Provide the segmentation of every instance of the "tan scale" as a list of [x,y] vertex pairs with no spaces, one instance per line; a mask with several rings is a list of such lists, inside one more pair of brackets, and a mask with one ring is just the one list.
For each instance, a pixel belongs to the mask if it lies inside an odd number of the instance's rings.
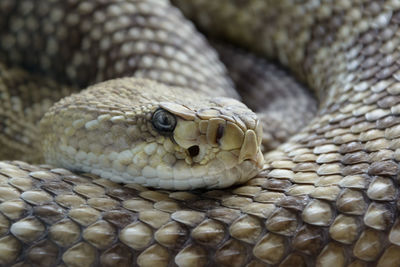
[[[3,0],[0,5],[0,146],[0,215],[0,265],[91,266],[355,266],[398,266],[400,249],[399,190],[400,131],[399,40],[400,2],[396,0],[374,1],[304,1],[172,0],[208,36],[232,42],[255,53],[255,55],[212,41],[220,56],[186,18],[167,1],[57,1]],[[177,132],[163,136],[152,127],[151,118],[157,108],[167,110],[177,118]],[[277,68],[258,56],[278,61],[301,81],[301,86],[284,70]],[[196,180],[192,177],[206,177],[207,172],[225,178],[218,183],[211,179]],[[54,102],[86,86],[92,86],[79,94],[69,96],[51,108]],[[315,93],[318,103],[304,89],[306,85]],[[43,143],[48,154],[44,157],[39,151]],[[239,102],[239,95],[255,113]],[[42,131],[36,126],[44,115]],[[38,165],[45,157],[51,165]],[[264,154],[265,165],[261,167],[261,150]],[[208,183],[213,189],[200,189]],[[38,134],[46,131],[46,139]],[[163,177],[161,183],[154,177]]]
[[[140,88],[162,86],[145,80],[135,80],[126,78],[90,87],[83,98],[87,99],[88,103],[81,103],[76,99],[78,95],[63,99],[47,113],[41,122],[42,132],[45,137],[43,141],[44,153],[49,163],[67,166],[72,169],[86,171],[117,182],[133,181],[140,184],[157,187],[183,189],[203,187],[223,187],[244,181],[255,175],[257,169],[262,169],[263,157],[260,150],[261,136],[261,125],[254,125],[255,117],[244,105],[232,99],[212,98],[204,100],[210,108],[219,111],[219,117],[205,120],[196,114],[202,105],[188,98],[179,104],[165,101],[174,101],[177,95],[190,95],[180,88],[166,88],[155,94],[156,90],[141,94]],[[177,117],[177,121],[172,136],[164,136],[157,132],[151,121],[151,114],[161,107]],[[136,98],[142,113],[130,119],[128,114],[135,113],[127,99]],[[70,118],[77,118],[77,110],[89,112],[85,116],[74,119],[71,126],[65,123]],[[101,96],[106,96],[105,91],[115,91],[112,103],[109,96],[103,101]],[[104,117],[116,109],[124,110],[118,116]],[[207,123],[206,133],[202,135],[197,125]],[[53,114],[63,117],[59,123],[53,118]],[[237,120],[244,125],[244,130],[235,124]],[[104,134],[100,134],[110,127],[111,131]],[[218,179],[223,176],[231,176],[232,178]],[[164,146],[168,139],[170,143],[169,147]],[[92,135],[85,135],[88,130]],[[153,101],[159,99],[159,104]],[[191,116],[186,115],[190,110]],[[225,168],[221,170],[221,163]],[[164,91],[169,94],[160,94]]]

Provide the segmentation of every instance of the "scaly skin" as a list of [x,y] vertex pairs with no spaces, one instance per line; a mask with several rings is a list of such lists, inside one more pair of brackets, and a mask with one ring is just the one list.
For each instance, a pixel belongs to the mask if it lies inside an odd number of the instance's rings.
[[[114,181],[126,183],[132,182],[156,188],[183,190],[202,188],[224,188],[239,183],[245,182],[256,175],[263,167],[264,159],[261,151],[262,131],[261,124],[254,113],[237,100],[224,97],[213,97],[176,87],[168,87],[161,84],[135,78],[122,78],[97,84],[78,94],[63,99],[54,105],[45,115],[40,123],[43,154],[47,163],[72,170],[89,172]],[[177,120],[173,131],[166,133],[158,131],[153,122],[154,113],[161,110],[173,115]]]
[[[351,6],[349,1],[328,2],[308,1],[193,1],[184,1],[186,14],[190,15],[191,5],[202,7],[197,12],[199,24],[214,26],[219,36],[226,32],[228,37],[266,56],[277,58],[296,73],[298,77],[315,90],[320,100],[320,109],[309,125],[282,146],[266,155],[267,169],[241,186],[223,190],[180,192],[147,189],[136,184],[119,185],[96,177],[80,175],[48,166],[35,166],[20,162],[0,162],[1,196],[0,260],[3,265],[26,264],[85,266],[104,265],[175,266],[201,266],[208,265],[259,266],[270,265],[293,266],[398,266],[400,262],[400,237],[398,163],[400,159],[398,116],[399,111],[398,54],[398,30],[400,3],[396,1],[356,1]],[[59,74],[68,81],[97,81],[119,76],[118,70],[132,72],[124,62],[117,65],[118,49],[96,64],[102,68],[104,62],[112,62],[107,72],[84,71],[91,62],[85,58],[97,58],[99,50],[89,49],[92,42],[85,41],[77,60],[68,64],[69,52],[49,61],[44,59],[40,69],[56,79]],[[6,61],[21,60],[15,42],[25,43],[23,34],[14,40],[8,36],[3,47],[11,49]],[[229,82],[220,70],[215,72],[217,83],[222,91],[229,91]],[[82,28],[92,29],[85,20],[91,16],[85,15],[79,21]],[[37,61],[34,54],[24,65],[29,66]],[[77,64],[63,75],[64,61],[68,66]],[[83,36],[108,36],[84,32]],[[21,28],[17,22],[12,29],[18,32]],[[198,45],[193,38],[188,39],[188,44]],[[191,87],[206,88],[194,82]],[[214,64],[213,59],[206,64]]]

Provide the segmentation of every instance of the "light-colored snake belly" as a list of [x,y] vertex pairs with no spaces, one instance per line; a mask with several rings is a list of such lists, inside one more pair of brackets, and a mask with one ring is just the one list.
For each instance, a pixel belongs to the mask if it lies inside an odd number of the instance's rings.
[[[238,97],[215,52],[176,9],[163,0],[34,1],[28,0],[0,0],[0,157],[6,161],[0,161],[0,265],[9,266],[354,266],[400,266],[399,171],[400,151],[399,44],[400,2],[395,0],[379,1],[310,1],[173,0],[208,35],[232,41],[261,55],[277,60],[315,91],[320,103],[317,114],[302,130],[280,145],[309,118],[314,105],[287,76],[270,77],[271,67],[261,68],[267,63],[253,57],[232,54],[230,49],[217,47],[233,78],[244,100],[251,99],[260,113],[260,121],[238,101],[219,96]],[[144,167],[165,163],[164,156],[172,152],[181,167],[176,175],[165,167],[161,174],[184,182],[156,182],[150,186],[192,188],[182,177],[204,177],[182,166],[213,162],[213,172],[217,173],[225,164],[239,161],[245,165],[235,171],[236,165],[226,168],[226,184],[207,184],[212,187],[234,184],[233,176],[244,178],[260,167],[260,142],[266,149],[264,169],[246,183],[223,189],[198,189],[187,191],[147,188],[139,184],[142,180],[120,185],[109,180],[115,177],[130,179],[138,173],[152,177],[157,168]],[[45,158],[55,164],[70,164],[73,159],[85,166],[77,168],[89,173],[98,162],[97,152],[111,153],[103,163],[111,165],[117,173],[106,174],[100,168],[94,174],[80,173],[50,165],[34,165],[21,161],[40,162],[43,158],[39,151],[55,138],[65,144],[63,157],[50,151]],[[115,140],[114,149],[134,139],[143,142],[142,154],[112,154],[106,141],[114,135],[121,138],[121,129],[130,131],[129,138]],[[174,116],[162,114],[162,123],[174,118],[180,134],[171,134],[165,124],[151,126],[147,122],[155,117],[154,102]],[[82,93],[66,98],[51,108],[52,103],[80,88],[102,81],[127,76],[156,80],[164,85],[140,79],[124,78],[95,85]],[[132,94],[145,103],[140,112],[129,108],[125,101]],[[82,136],[71,142],[63,136],[74,136],[82,127],[99,132]],[[116,98],[109,92],[122,87],[117,103],[107,100]],[[53,135],[48,130],[58,123],[63,130]],[[156,145],[165,143],[168,138],[176,140],[163,150]],[[90,138],[100,140],[101,147],[91,145]],[[277,88],[261,85],[269,80],[276,84]],[[154,128],[163,132],[162,138],[155,138]],[[44,116],[41,131],[37,126],[38,120]],[[268,92],[248,91],[248,86]],[[181,145],[186,150],[172,149],[174,145]],[[263,125],[265,135],[261,136],[259,122]],[[265,98],[275,100],[267,106]],[[147,85],[155,90],[142,91]],[[171,105],[171,97],[180,101]],[[145,133],[143,138],[135,134],[141,131]],[[125,164],[127,158],[130,164],[136,158],[135,165]],[[80,112],[88,115],[73,117]],[[208,109],[199,107],[206,102]],[[42,140],[42,132],[49,136]],[[137,114],[148,114],[137,119]]]

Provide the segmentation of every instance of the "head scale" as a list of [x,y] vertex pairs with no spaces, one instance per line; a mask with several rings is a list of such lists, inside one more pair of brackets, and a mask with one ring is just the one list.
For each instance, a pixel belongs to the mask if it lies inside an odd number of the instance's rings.
[[129,78],[124,78],[101,83],[91,87],[77,95],[74,95],[59,102],[46,114],[41,123],[42,128],[44,154],[48,163],[75,170],[93,173],[117,182],[129,183],[133,182],[148,186],[169,189],[221,188],[244,182],[257,174],[262,167],[263,157],[260,149],[262,132],[261,125],[253,112],[237,100],[221,97],[212,97],[179,88],[165,86],[154,82]]

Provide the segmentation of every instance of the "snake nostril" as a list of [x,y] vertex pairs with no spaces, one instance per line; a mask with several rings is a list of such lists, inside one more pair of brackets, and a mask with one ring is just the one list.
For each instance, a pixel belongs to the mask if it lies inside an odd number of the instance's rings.
[[200,151],[199,146],[195,145],[188,148],[188,150],[189,154],[192,158],[197,156],[198,155]]
[[219,141],[222,137],[224,133],[224,126],[221,124],[220,124],[217,129],[216,138],[216,143],[219,143]]

